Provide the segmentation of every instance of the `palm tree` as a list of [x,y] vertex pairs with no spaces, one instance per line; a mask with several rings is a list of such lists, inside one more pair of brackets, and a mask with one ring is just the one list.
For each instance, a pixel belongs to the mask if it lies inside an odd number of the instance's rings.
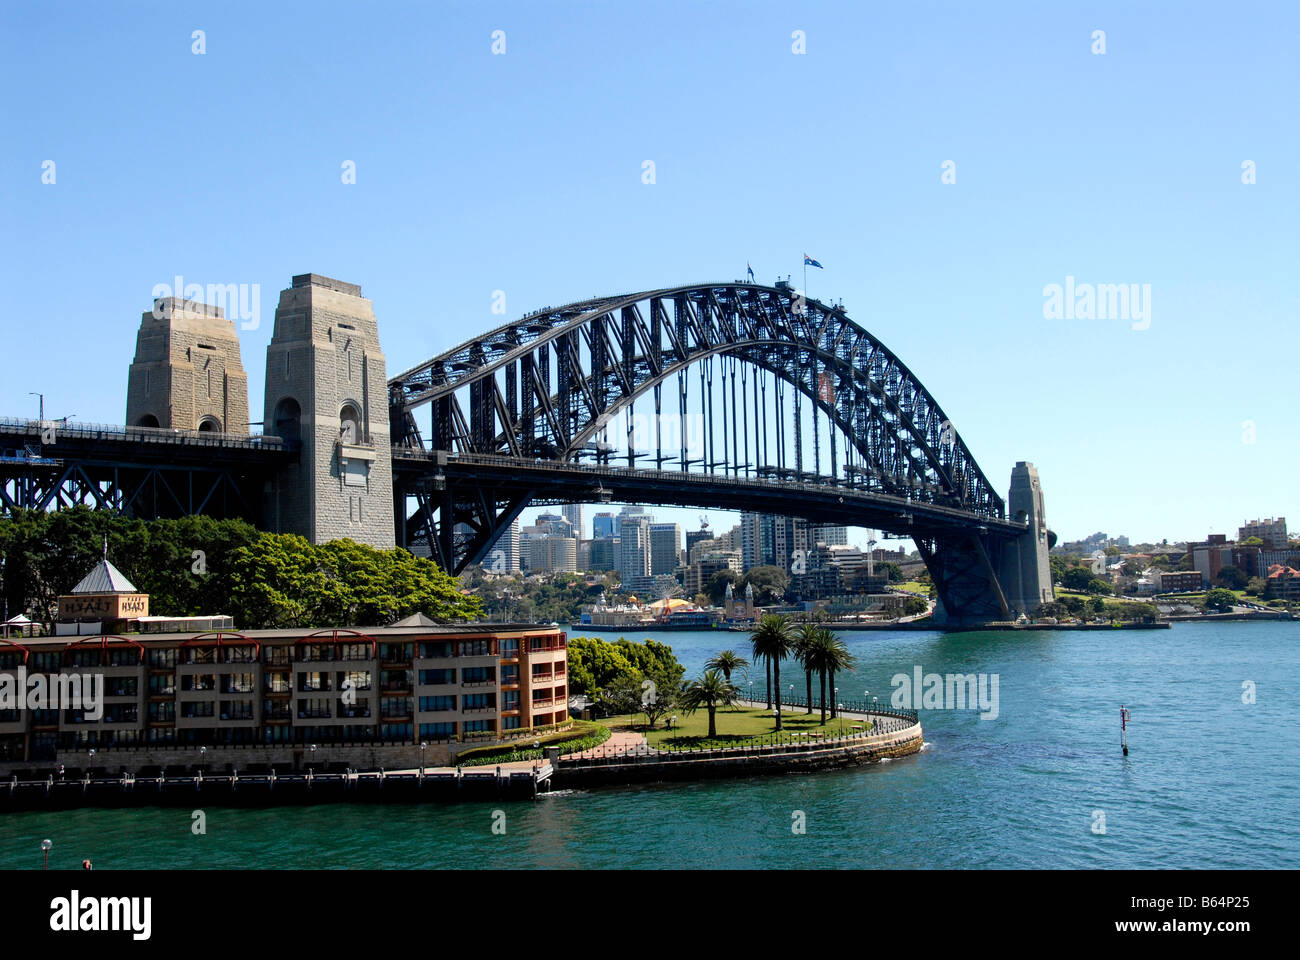
[[792,649],[789,622],[784,616],[769,614],[762,617],[753,631],[751,637],[755,656],[764,656],[772,669],[769,686],[769,704],[775,706],[775,727],[777,731],[782,729],[780,706],[780,662],[790,656]]
[[820,628],[811,622],[804,622],[797,627],[794,639],[794,657],[805,670],[806,680],[807,708],[805,713],[812,714],[812,676],[815,668],[810,659],[816,639],[819,635]]
[[834,646],[837,640],[829,630],[819,627],[809,642],[806,663],[810,670],[815,670],[820,676],[820,706],[821,724],[825,725],[827,717],[826,695],[827,691],[827,674],[830,664],[834,658]]
[[[852,671],[856,666],[858,660],[849,652],[843,639],[827,630],[830,646],[825,666],[829,674],[831,690],[834,689],[835,673],[839,670],[845,670]],[[838,715],[838,707],[832,703],[832,719]]]
[[749,666],[749,660],[741,656],[731,649],[722,651],[707,661],[704,666],[706,670],[717,670],[721,672],[725,680],[730,684],[733,672]]
[[701,707],[706,707],[708,714],[708,738],[716,738],[716,707],[730,705],[735,702],[737,692],[735,687],[715,669],[709,669],[699,678],[693,679],[684,687],[680,701],[681,709],[688,714],[692,714]]
[[724,650],[708,660],[704,665],[706,670],[716,670],[722,673],[727,682],[731,681],[732,672],[748,666],[749,661],[732,650]]

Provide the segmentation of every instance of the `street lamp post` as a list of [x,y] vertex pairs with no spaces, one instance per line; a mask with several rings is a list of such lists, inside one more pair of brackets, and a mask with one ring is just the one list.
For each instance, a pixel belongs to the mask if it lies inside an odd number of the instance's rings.
[[427,742],[423,741],[420,744],[420,755],[421,759],[419,781],[421,784],[423,780],[425,772],[425,752],[428,746]]
[[837,705],[840,716],[839,717],[839,731],[841,738],[843,734],[843,719],[842,715],[843,705],[842,703],[838,703]]
[[311,756],[309,762],[309,774],[314,774],[314,754],[317,748],[315,744],[311,744],[309,748]]
[[48,870],[48,855],[53,843],[48,839],[42,840],[40,845],[43,855],[43,869]]

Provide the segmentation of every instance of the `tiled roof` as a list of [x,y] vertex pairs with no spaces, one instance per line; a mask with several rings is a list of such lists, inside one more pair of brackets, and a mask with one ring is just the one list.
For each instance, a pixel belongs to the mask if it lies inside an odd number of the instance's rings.
[[72,594],[133,593],[138,592],[134,585],[105,558],[99,562],[84,579],[71,590]]

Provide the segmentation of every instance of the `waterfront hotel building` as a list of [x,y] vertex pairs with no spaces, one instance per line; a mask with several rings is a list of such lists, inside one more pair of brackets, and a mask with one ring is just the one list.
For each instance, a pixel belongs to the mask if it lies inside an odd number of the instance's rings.
[[[0,712],[0,765],[48,765],[96,750],[105,765],[129,754],[133,765],[169,762],[169,758],[211,748],[214,758],[237,746],[246,761],[258,754],[283,756],[286,748],[358,745],[404,749],[370,751],[368,757],[409,757],[424,744],[435,745],[487,740],[568,720],[566,634],[550,626],[486,624],[436,625],[416,619],[385,627],[81,635],[0,640],[0,689],[11,693]],[[21,696],[39,673],[55,688],[57,676],[82,680],[85,695],[92,677],[100,685],[99,708],[31,708],[25,699],[14,706],[13,691]],[[456,751],[445,746],[430,753],[429,762],[445,762]]]

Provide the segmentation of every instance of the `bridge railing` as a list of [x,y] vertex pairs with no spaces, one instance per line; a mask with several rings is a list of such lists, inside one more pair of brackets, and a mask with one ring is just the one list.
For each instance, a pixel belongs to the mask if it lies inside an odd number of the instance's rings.
[[[828,476],[817,482],[802,480],[781,480],[783,486],[815,492],[825,492],[826,488],[870,495],[881,502],[892,503],[903,509],[921,509],[938,512],[957,518],[970,519],[971,509],[926,499],[899,496],[852,485]],[[528,468],[559,472],[578,470],[594,476],[629,477],[651,480],[662,479],[663,471],[638,468],[533,459],[527,461]],[[444,456],[447,462],[516,468],[520,466],[520,459],[501,455],[425,450],[393,445],[394,458],[422,459],[432,461]],[[673,471],[673,481],[711,486],[730,485],[740,489],[751,489],[758,485],[770,485],[771,480],[684,471]],[[986,522],[1022,529],[1026,526],[1007,519],[989,516],[981,519]]]
[[288,448],[282,438],[254,433],[244,434],[220,432],[89,423],[72,423],[61,420],[39,420],[16,418],[0,418],[0,432],[21,433],[40,439],[45,430],[53,429],[56,443],[59,436],[90,440],[124,441],[174,445],[279,450]]

